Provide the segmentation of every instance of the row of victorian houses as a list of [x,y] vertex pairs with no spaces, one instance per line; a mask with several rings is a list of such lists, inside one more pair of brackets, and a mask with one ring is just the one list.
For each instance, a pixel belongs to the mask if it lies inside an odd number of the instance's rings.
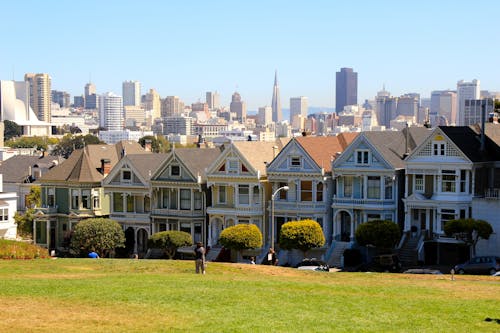
[[41,185],[42,205],[35,213],[34,242],[50,249],[62,250],[67,247],[73,226],[83,219],[91,217],[110,217],[122,225],[126,235],[126,251],[144,256],[147,250],[147,238],[154,233],[167,230],[181,230],[191,234],[194,242],[201,241],[212,249],[212,256],[218,253],[220,232],[225,228],[242,223],[256,224],[264,235],[263,253],[277,241],[281,225],[290,220],[313,219],[322,226],[326,240],[325,247],[316,251],[330,264],[341,265],[342,250],[355,245],[355,231],[360,224],[374,219],[387,219],[399,224],[403,233],[398,249],[411,253],[410,259],[431,262],[447,260],[433,254],[435,246],[458,243],[453,239],[444,237],[443,224],[452,219],[469,217],[485,219],[493,225],[495,232],[490,239],[479,244],[478,253],[500,253],[499,189],[500,185],[500,133],[498,125],[487,124],[485,133],[474,127],[407,128],[402,131],[347,133],[325,137],[302,136],[288,140],[280,139],[275,142],[235,142],[216,148],[177,148],[166,154],[156,154],[144,149],[137,143],[124,141],[114,145],[91,145],[76,151],[65,161],[49,170],[36,181]]

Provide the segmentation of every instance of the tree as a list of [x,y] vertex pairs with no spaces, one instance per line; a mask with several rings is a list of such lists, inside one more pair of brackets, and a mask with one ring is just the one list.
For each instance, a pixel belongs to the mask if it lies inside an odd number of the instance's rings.
[[35,148],[38,150],[43,150],[47,151],[48,145],[54,142],[54,140],[50,138],[46,137],[36,136],[31,137],[23,136],[25,137],[13,138],[5,142],[5,146],[13,148]]
[[258,248],[262,246],[262,234],[259,229],[255,224],[237,224],[239,225],[232,226],[225,229],[221,232],[219,240],[224,247],[238,251],[248,249],[253,249]]
[[85,146],[91,144],[103,144],[103,142],[97,137],[91,134],[84,135],[80,135],[66,134],[54,148],[51,155],[57,155],[65,157],[63,158],[68,158],[74,150],[83,148]]
[[401,234],[399,226],[395,223],[391,221],[385,220],[373,220],[359,225],[356,231],[355,235],[357,243],[362,246],[371,245],[383,249],[392,249],[396,244],[400,238]]
[[81,221],[75,226],[71,240],[70,246],[71,250],[74,254],[80,254],[87,253],[92,250],[97,251],[101,257],[104,257],[111,253],[115,248],[124,247],[125,240],[125,236],[121,226],[116,221],[106,218],[89,218]]
[[300,249],[305,255],[307,251],[313,248],[322,247],[325,243],[325,239],[322,228],[316,221],[310,220],[303,220],[299,221],[293,221],[284,223],[280,231],[279,242],[280,247],[284,249]]
[[23,131],[22,126],[20,126],[16,123],[12,121],[8,120],[4,120],[4,141],[7,141],[15,137],[20,137],[23,133]]
[[139,139],[138,143],[143,147],[145,147],[146,140],[150,140],[151,142],[151,146],[152,152],[157,153],[165,153],[169,151],[170,149],[170,144],[168,140],[163,136],[161,135],[157,135],[159,136],[145,136]]
[[491,224],[483,220],[470,218],[466,218],[462,219],[447,221],[444,226],[444,231],[446,235],[451,237],[455,237],[462,240],[471,247],[472,252],[472,256],[476,256],[476,246],[479,240],[479,239],[483,239],[488,240],[493,231]]
[[14,219],[17,226],[17,232],[20,237],[32,239],[33,233],[33,223],[34,219],[35,207],[41,207],[41,191],[40,186],[32,186],[29,193],[26,197],[26,209],[24,213],[19,211],[15,213]]
[[175,231],[165,231],[156,233],[151,236],[148,241],[148,246],[151,248],[156,248],[163,249],[168,258],[168,259],[172,259],[175,255],[179,247],[187,246],[192,245],[192,239],[190,234],[186,232],[173,230]]

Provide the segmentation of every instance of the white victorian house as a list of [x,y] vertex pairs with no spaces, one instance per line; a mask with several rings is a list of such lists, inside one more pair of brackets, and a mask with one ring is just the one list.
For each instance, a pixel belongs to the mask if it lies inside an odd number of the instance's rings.
[[110,218],[118,222],[123,228],[126,237],[125,252],[123,255],[130,256],[137,253],[141,258],[147,251],[147,241],[152,232],[150,217],[151,208],[150,181],[151,176],[166,157],[166,154],[141,153],[143,154],[132,154],[126,155],[111,169],[109,174],[102,181],[105,195],[109,196],[111,202],[110,209]]
[[171,151],[151,178],[152,208],[151,217],[152,233],[170,230],[184,231],[191,234],[193,241],[207,243],[207,214],[206,210],[207,204],[210,200],[210,193],[207,189],[207,179],[205,170],[220,154],[220,150],[216,148],[176,148]]
[[220,234],[222,230],[228,227],[244,223],[257,225],[263,234],[264,242],[268,239],[266,212],[266,203],[270,196],[270,188],[267,178],[266,165],[272,161],[275,155],[280,148],[279,142],[242,141],[223,146],[221,154],[207,170],[207,181],[212,194],[212,200],[207,209],[209,220],[208,245],[212,247],[218,247]]

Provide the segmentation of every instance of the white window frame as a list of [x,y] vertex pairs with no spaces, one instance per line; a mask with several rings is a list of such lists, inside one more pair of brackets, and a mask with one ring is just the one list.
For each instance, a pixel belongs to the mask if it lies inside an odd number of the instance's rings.
[[369,165],[370,163],[370,155],[371,155],[369,150],[359,149],[355,151],[355,161],[357,165]]
[[218,188],[218,203],[221,204],[226,204],[227,202],[227,186],[223,185],[219,185]]
[[435,156],[445,156],[446,154],[446,142],[442,141],[433,141],[432,144],[432,155]]
[[302,160],[300,156],[291,156],[290,159],[290,167],[293,168],[298,168],[302,167]]
[[231,174],[238,173],[239,169],[239,160],[237,159],[228,159],[227,162],[227,169],[226,167],[227,173],[233,173]]
[[[237,188],[238,188],[238,204],[247,206],[250,205],[250,186],[246,184],[239,184]],[[247,192],[246,194],[242,194],[242,189],[245,189],[246,187]],[[248,202],[241,202],[245,200],[242,200],[240,199],[244,198],[246,197],[247,201]]]
[[[80,190],[78,189],[70,189],[70,205],[71,209],[78,210],[80,209],[81,205]],[[76,198],[76,205],[75,204],[74,199],[72,198]],[[75,192],[78,195],[74,195]],[[76,207],[74,206],[78,206]]]
[[[132,171],[129,169],[122,169],[121,172],[121,182],[124,183],[132,183],[133,175],[132,176]],[[127,172],[130,176],[130,178],[125,178],[125,175]]]
[[5,208],[0,208],[0,222],[8,222],[9,220],[9,208],[7,207]]
[[[55,196],[55,189],[54,187],[50,187],[46,189],[47,197],[47,201],[46,203],[48,207],[55,207],[56,203]],[[52,200],[50,200],[50,197],[52,197]]]
[[[444,193],[456,193],[457,191],[457,175],[456,170],[442,170],[441,173],[441,192]],[[445,188],[448,183],[451,187],[452,188],[449,190],[445,190]],[[444,180],[445,176],[448,176],[453,178],[454,179]]]
[[[414,177],[414,189],[415,193],[424,193],[425,191],[425,175],[421,174],[415,174]],[[422,181],[420,185],[418,181],[417,180],[417,176],[421,176],[422,177]]]

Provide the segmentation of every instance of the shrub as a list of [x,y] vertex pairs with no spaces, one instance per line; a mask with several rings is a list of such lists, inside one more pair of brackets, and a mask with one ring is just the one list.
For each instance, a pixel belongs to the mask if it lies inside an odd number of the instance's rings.
[[463,240],[467,244],[472,247],[472,255],[475,256],[476,252],[476,245],[480,238],[488,240],[493,231],[492,225],[485,221],[477,219],[468,218],[464,219],[453,220],[446,222],[444,226],[444,231],[447,236],[454,236],[459,239]]
[[148,246],[151,248],[159,248],[164,250],[168,258],[171,259],[175,256],[177,249],[183,246],[187,246],[192,245],[192,239],[190,234],[186,232],[180,231],[164,231],[153,234],[148,241]]
[[373,220],[359,225],[356,231],[355,235],[357,243],[362,246],[370,245],[374,246],[378,248],[388,249],[392,249],[396,244],[400,238],[401,235],[399,226],[395,223],[391,221],[385,220]]
[[44,248],[28,243],[11,240],[0,239],[0,259],[32,259],[49,258],[48,250]]
[[73,254],[81,255],[89,252],[94,249],[102,257],[106,256],[117,247],[124,247],[125,237],[124,233],[120,225],[116,221],[105,218],[90,218],[79,222],[74,229],[70,247]]
[[223,230],[220,235],[220,242],[224,247],[238,251],[241,250],[258,248],[262,246],[262,235],[258,227],[254,224],[239,224],[234,226],[229,227]]
[[298,249],[305,253],[312,248],[322,247],[325,243],[325,238],[321,226],[316,221],[310,220],[303,220],[299,221],[293,221],[283,224],[280,232],[279,241],[280,247],[284,249]]

